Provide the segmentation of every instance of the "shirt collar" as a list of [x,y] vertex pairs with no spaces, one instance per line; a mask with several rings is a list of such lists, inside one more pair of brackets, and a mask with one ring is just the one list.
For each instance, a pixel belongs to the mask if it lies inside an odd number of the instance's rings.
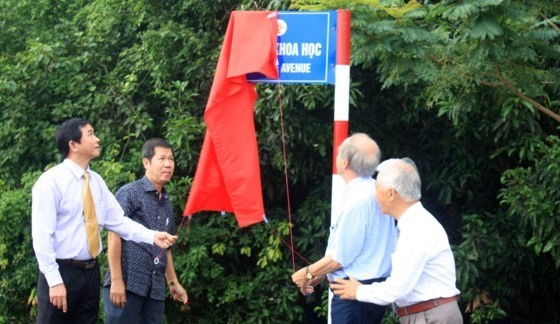
[[345,189],[346,191],[350,190],[353,187],[362,182],[365,180],[369,179],[367,178],[358,176],[358,177],[355,178],[351,180],[346,184]]
[[63,163],[71,172],[76,178],[77,179],[79,179],[83,177],[83,175],[86,171],[90,173],[91,175],[91,170],[89,166],[88,164],[88,166],[86,170],[85,170],[80,166],[71,160],[67,158],[65,159],[64,159]]
[[398,221],[398,227],[401,228],[411,221],[414,216],[411,215],[417,212],[416,211],[423,208],[423,206],[420,201],[418,201],[412,205],[407,209],[405,211],[401,216]]
[[[145,192],[157,192],[157,190],[151,182],[145,175],[141,180],[142,188]],[[168,194],[164,186],[162,189],[162,198],[167,200],[168,198]]]

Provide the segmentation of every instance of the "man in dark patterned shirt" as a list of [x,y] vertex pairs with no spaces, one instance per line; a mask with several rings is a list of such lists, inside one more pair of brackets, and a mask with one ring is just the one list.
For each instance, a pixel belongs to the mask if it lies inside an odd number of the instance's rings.
[[[123,240],[115,233],[110,232],[108,239],[108,255],[109,267],[104,282],[103,297],[106,319],[106,323],[163,323],[164,315],[165,285],[166,279],[169,286],[170,291],[174,299],[186,304],[188,299],[187,293],[178,281],[174,268],[171,251],[141,243],[134,243]],[[172,148],[168,142],[162,139],[156,138],[147,141],[142,147],[142,162],[145,169],[145,176],[141,179],[125,185],[118,190],[115,196],[124,210],[126,216],[151,229],[162,231],[175,232],[173,209],[164,186],[172,177],[174,170],[174,156]]]

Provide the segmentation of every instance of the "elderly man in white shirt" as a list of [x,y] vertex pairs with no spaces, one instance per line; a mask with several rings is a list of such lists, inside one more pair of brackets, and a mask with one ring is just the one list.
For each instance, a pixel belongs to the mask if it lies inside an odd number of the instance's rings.
[[383,212],[396,218],[398,222],[399,236],[395,251],[392,256],[392,270],[388,279],[383,282],[364,285],[352,278],[348,280],[338,279],[331,286],[335,294],[344,299],[351,299],[385,305],[395,302],[397,306],[396,311],[401,323],[444,323],[455,324],[464,322],[455,297],[460,293],[455,285],[456,279],[454,258],[450,248],[446,232],[436,219],[424,208],[419,200],[421,196],[421,180],[413,160],[406,159],[392,159],[385,161],[378,166],[378,174],[376,184],[376,198]]

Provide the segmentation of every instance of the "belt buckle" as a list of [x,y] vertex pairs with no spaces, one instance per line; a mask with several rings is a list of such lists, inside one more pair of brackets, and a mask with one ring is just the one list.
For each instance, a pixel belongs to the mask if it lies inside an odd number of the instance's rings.
[[92,260],[94,261],[86,262],[85,265],[84,269],[86,270],[89,270],[94,268],[96,264],[96,260]]

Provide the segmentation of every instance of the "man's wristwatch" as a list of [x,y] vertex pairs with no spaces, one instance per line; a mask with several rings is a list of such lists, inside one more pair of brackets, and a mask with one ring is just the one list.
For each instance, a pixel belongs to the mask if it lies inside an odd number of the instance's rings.
[[313,274],[309,271],[309,267],[306,267],[306,276],[308,280],[310,280],[314,279],[314,278]]

